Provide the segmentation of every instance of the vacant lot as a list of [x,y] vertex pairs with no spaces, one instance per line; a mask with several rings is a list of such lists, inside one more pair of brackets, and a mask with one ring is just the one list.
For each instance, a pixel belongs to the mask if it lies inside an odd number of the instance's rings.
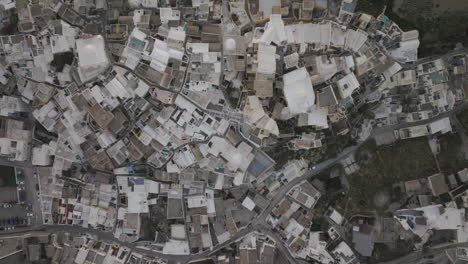
[[468,131],[468,111],[463,111],[459,113],[456,117],[462,125],[464,127],[465,131]]
[[322,140],[322,147],[314,149],[306,150],[294,150],[288,149],[287,144],[280,144],[266,152],[276,162],[275,169],[279,169],[283,168],[288,161],[302,158],[307,161],[312,165],[335,157],[346,148],[356,144],[356,142],[351,138],[350,134],[342,136],[334,136],[328,135],[326,138]]
[[16,182],[15,169],[14,167],[0,165],[0,187],[14,187],[16,186]]
[[408,140],[400,141],[392,145],[384,146],[376,148],[374,144],[366,144],[359,152],[359,161],[362,165],[360,171],[348,177],[350,188],[340,205],[348,217],[357,213],[365,213],[384,212],[390,202],[400,201],[401,194],[398,188],[393,188],[392,185],[400,182],[429,176],[437,172],[437,167],[426,138],[419,138]]
[[468,168],[468,162],[465,158],[462,148],[463,144],[461,137],[457,134],[453,133],[449,133],[444,135],[439,138],[440,152],[437,156],[442,173],[443,172],[447,175],[457,172],[465,168]]

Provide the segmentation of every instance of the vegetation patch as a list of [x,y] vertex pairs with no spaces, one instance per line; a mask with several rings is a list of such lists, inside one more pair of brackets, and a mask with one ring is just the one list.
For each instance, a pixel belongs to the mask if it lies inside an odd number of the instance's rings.
[[374,250],[373,255],[368,261],[368,263],[379,263],[396,259],[412,252],[414,244],[420,241],[419,237],[414,236],[413,239],[405,240],[397,240],[395,247],[390,247],[385,244],[381,243],[376,243],[374,246]]
[[426,138],[419,138],[400,141],[391,145],[378,147],[374,152],[375,145],[371,142],[367,142],[358,150],[357,155],[361,159],[357,160],[361,165],[361,169],[357,172],[347,177],[349,184],[349,189],[339,206],[345,213],[347,217],[358,213],[368,214],[376,212],[383,213],[387,207],[384,202],[387,204],[391,202],[400,201],[401,197],[399,188],[393,188],[394,184],[401,182],[430,176],[438,171],[434,157],[430,149]]
[[13,167],[0,165],[0,187],[15,187],[16,185],[16,181],[15,168]]
[[462,139],[459,134],[452,133],[448,133],[439,137],[440,151],[437,157],[441,171],[447,175],[455,173],[465,168],[468,168],[468,162],[465,158],[462,149],[463,144]]
[[371,14],[377,16],[381,13],[386,5],[385,15],[398,24],[402,30],[407,31],[417,29],[420,35],[419,38],[421,42],[418,53],[420,57],[425,57],[443,54],[453,49],[458,42],[468,46],[468,31],[466,26],[468,22],[467,10],[461,10],[458,8],[452,8],[440,13],[440,4],[433,4],[431,0],[428,6],[425,0],[359,0],[356,9],[358,11]]
[[303,158],[311,164],[315,164],[328,159],[334,158],[341,152],[346,148],[350,146],[357,144],[351,137],[349,134],[342,136],[327,136],[322,142],[322,147],[314,149],[306,150],[292,150],[288,148],[286,144],[279,144],[271,149],[267,153],[271,158],[275,160],[275,169],[279,169],[283,167],[290,160],[294,160]]
[[461,124],[464,128],[465,129],[465,133],[468,135],[468,111],[461,111],[456,117]]

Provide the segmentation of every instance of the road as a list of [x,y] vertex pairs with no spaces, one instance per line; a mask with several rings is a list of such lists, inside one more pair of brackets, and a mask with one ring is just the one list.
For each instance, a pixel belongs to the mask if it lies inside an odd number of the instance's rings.
[[[83,233],[91,233],[103,239],[113,241],[134,249],[137,252],[151,256],[162,257],[171,260],[176,260],[182,263],[195,259],[207,257],[211,255],[229,244],[234,242],[255,230],[262,230],[277,241],[278,247],[287,257],[291,263],[296,263],[292,256],[284,246],[281,240],[266,222],[266,220],[274,208],[292,188],[300,182],[314,177],[326,169],[334,165],[344,158],[355,152],[362,144],[362,142],[354,146],[349,147],[345,149],[333,159],[330,159],[314,165],[315,169],[309,170],[303,175],[282,186],[272,198],[268,207],[257,217],[252,222],[248,227],[243,229],[224,243],[216,246],[212,250],[189,256],[164,255],[154,251],[136,248],[135,244],[124,243],[114,238],[112,233],[107,233],[100,231],[73,226],[40,226],[42,222],[38,218],[35,224],[36,228],[42,229],[50,232],[65,231]],[[443,113],[431,119],[414,122],[376,128],[371,132],[370,138],[399,129],[411,126],[426,124],[447,117],[453,117],[459,112],[468,108],[468,103],[464,103],[455,107],[452,111]],[[33,173],[32,166],[24,163],[16,162],[0,161],[1,164],[19,167],[23,169],[27,180],[28,199],[31,199],[31,203],[37,216],[40,211],[40,205],[38,199],[35,199],[35,185],[38,180],[32,177]],[[242,116],[230,111],[217,114],[232,118],[237,121],[242,121]],[[116,62],[114,65],[126,68]]]
[[[251,222],[246,228],[242,229],[227,241],[212,248],[212,250],[193,255],[164,255],[159,252],[138,248],[137,244],[131,243],[123,242],[115,238],[111,232],[105,232],[93,229],[84,228],[79,226],[59,225],[50,225],[44,226],[39,218],[29,230],[43,230],[49,232],[57,232],[88,233],[94,235],[103,240],[115,242],[130,248],[134,251],[145,255],[163,258],[181,263],[185,263],[192,260],[209,257],[226,246],[242,238],[249,233],[253,231],[260,230],[276,241],[277,247],[288,259],[290,263],[297,263],[302,261],[297,260],[291,255],[276,231],[271,229],[271,226],[265,221],[276,206],[294,186],[305,180],[311,179],[355,152],[356,152],[363,143],[362,141],[356,145],[346,148],[334,158],[315,164],[313,170],[308,170],[301,176],[289,182],[278,189],[266,209]],[[26,188],[28,192],[28,200],[30,200],[34,211],[37,215],[41,211],[39,202],[35,194],[35,185],[38,181],[33,176],[34,172],[32,166],[24,163],[10,162],[0,160],[0,164],[8,165],[18,167],[23,169],[26,179]],[[468,108],[468,103],[464,103],[459,105],[452,111],[441,114],[431,119],[414,122],[376,128],[371,132],[370,138],[395,130],[411,126],[426,124],[447,117],[453,117],[459,112]],[[417,261],[423,257],[423,252],[415,252],[398,259],[385,264],[411,263]],[[141,76],[131,69],[120,63],[112,62],[112,66],[116,66],[124,68],[137,76],[151,86],[175,93],[179,93],[179,91],[168,89],[150,81]],[[226,111],[220,112],[206,111],[213,115],[220,116],[231,119],[240,123],[243,121],[242,115],[236,112]],[[453,245],[449,247],[431,250],[431,254],[443,252],[447,248],[454,247]],[[247,12],[252,25],[254,25],[249,9],[247,8]],[[227,0],[223,0],[223,8],[227,10]],[[128,129],[124,134],[128,134],[131,129]],[[134,123],[132,120],[130,127],[133,127]],[[187,70],[183,78],[186,79]],[[104,25],[106,21],[102,21]],[[23,232],[25,230],[17,230]]]
[[[130,248],[136,252],[150,256],[163,258],[181,263],[185,263],[192,260],[209,257],[226,246],[242,238],[252,231],[261,230],[276,241],[278,249],[283,252],[291,263],[297,263],[302,261],[294,259],[285,246],[276,231],[272,230],[270,225],[265,221],[274,208],[286,195],[293,187],[302,181],[315,177],[326,169],[338,163],[339,161],[355,152],[363,143],[361,142],[356,145],[346,148],[334,158],[322,162],[314,165],[315,169],[306,171],[301,177],[296,178],[284,185],[276,192],[267,208],[259,215],[245,228],[241,230],[224,243],[217,245],[211,250],[197,254],[188,256],[184,255],[164,255],[159,252],[138,248],[134,244],[123,242],[115,238],[112,233],[91,229],[84,228],[79,226],[59,225],[37,225],[27,230],[20,231],[41,230],[49,232],[58,232],[89,233],[96,236],[101,239],[118,243]],[[468,103],[464,103],[457,106],[451,111],[440,115],[430,119],[411,123],[407,123],[373,129],[369,138],[373,138],[377,135],[398,129],[416,125],[426,124],[446,117],[450,117],[468,108]],[[2,164],[19,167],[23,169],[29,183],[28,189],[32,189],[35,184],[36,179],[32,176],[32,166],[25,163],[4,161],[0,160],[0,164]],[[401,259],[388,264],[409,263],[404,261],[422,258],[421,253],[415,252]],[[40,212],[39,202],[35,199],[32,199],[34,211]],[[433,252],[438,252],[444,249],[439,249]]]
[[[315,169],[306,171],[304,175],[293,180],[282,186],[273,197],[269,205],[259,216],[254,219],[249,227],[253,226],[255,231],[259,228],[263,230],[271,230],[271,227],[266,223],[266,219],[274,208],[286,195],[294,186],[303,181],[314,177],[326,169],[329,168],[356,151],[364,143],[360,141],[357,145],[349,147],[345,149],[333,159],[330,159],[314,165]],[[427,124],[443,118],[456,115],[459,112],[468,108],[468,103],[463,103],[454,108],[452,111],[444,113],[429,119],[410,123],[406,123],[374,129],[369,138],[373,138],[377,135],[398,129],[409,127],[411,126]],[[231,239],[223,244],[229,244],[236,240],[237,235],[235,239]],[[206,252],[201,255],[206,256],[210,252]],[[291,257],[288,251],[287,253],[289,258]],[[245,235],[243,231],[241,236]],[[251,228],[246,229],[250,230]]]

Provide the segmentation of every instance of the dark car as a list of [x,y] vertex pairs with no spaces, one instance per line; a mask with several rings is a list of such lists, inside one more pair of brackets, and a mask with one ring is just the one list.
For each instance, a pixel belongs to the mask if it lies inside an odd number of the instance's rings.
[[27,193],[26,195],[26,191],[22,190],[18,192],[19,198],[19,202],[23,204],[27,201],[26,199]]

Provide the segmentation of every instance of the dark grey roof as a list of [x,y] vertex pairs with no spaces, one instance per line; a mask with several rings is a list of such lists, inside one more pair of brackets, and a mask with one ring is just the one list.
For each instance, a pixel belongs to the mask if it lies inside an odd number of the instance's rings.
[[366,234],[358,232],[353,232],[353,242],[355,245],[355,250],[361,255],[366,257],[368,256],[372,256],[372,252],[374,248],[374,242],[371,234]]
[[402,216],[423,216],[424,212],[419,210],[405,209],[406,210],[402,210],[398,211],[398,214]]
[[258,150],[255,154],[255,158],[254,159],[250,164],[247,170],[249,173],[256,177],[257,177],[263,173],[268,169],[274,164],[274,161],[263,152]]

